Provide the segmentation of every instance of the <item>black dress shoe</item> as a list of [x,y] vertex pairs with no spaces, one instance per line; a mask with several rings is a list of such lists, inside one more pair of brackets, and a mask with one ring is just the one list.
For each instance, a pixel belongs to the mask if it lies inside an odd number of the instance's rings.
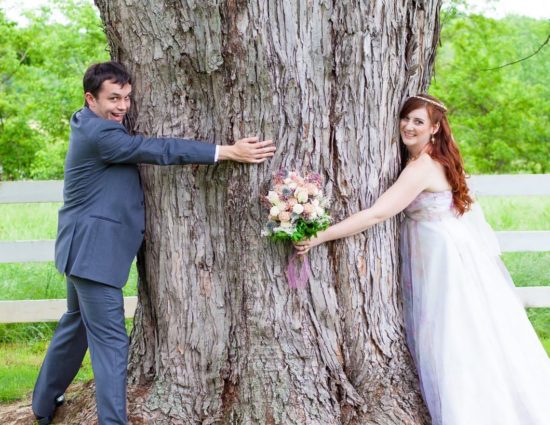
[[49,416],[43,417],[35,415],[36,420],[38,425],[49,425],[53,421],[53,417],[57,408],[63,404],[64,404],[65,400],[64,394],[61,394],[55,398],[55,408],[53,413]]
[[64,394],[61,394],[55,398],[55,404],[56,408],[64,404],[65,400]]
[[53,417],[51,416],[43,417],[35,416],[37,421],[37,424],[40,425],[48,425],[52,423]]

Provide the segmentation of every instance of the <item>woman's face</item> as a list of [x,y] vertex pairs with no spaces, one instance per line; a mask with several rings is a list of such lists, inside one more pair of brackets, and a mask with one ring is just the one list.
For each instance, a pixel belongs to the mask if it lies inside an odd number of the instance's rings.
[[420,108],[412,111],[400,120],[400,130],[401,138],[408,150],[418,151],[428,143],[438,127],[433,125],[430,119],[426,108]]

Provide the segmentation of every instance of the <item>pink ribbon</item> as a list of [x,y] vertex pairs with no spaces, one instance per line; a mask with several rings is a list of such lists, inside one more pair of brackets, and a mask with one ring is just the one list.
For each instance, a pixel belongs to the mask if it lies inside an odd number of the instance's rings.
[[290,288],[295,289],[302,289],[306,287],[308,282],[311,275],[311,269],[307,255],[300,258],[295,252],[290,258],[287,268],[286,273],[288,282]]

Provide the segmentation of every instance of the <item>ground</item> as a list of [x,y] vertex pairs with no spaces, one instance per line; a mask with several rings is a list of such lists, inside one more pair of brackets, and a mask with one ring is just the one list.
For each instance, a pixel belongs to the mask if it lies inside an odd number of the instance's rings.
[[[95,389],[93,381],[86,383],[79,383],[71,385],[66,394],[66,403],[58,409],[53,424],[58,425],[98,425],[94,398],[90,395]],[[34,421],[34,416],[31,409],[31,400],[30,395],[23,400],[9,404],[0,404],[0,424],[13,425],[31,425]],[[144,401],[145,391],[135,388],[129,389],[128,406],[130,412],[139,412]],[[129,415],[129,425],[144,425],[148,422],[134,415]]]

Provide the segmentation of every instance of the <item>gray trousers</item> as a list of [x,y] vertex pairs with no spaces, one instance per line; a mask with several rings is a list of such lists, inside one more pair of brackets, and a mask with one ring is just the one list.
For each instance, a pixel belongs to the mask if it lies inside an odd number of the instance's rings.
[[32,408],[34,413],[39,416],[51,416],[55,408],[55,398],[64,393],[78,372],[87,349],[89,346],[96,387],[96,397],[99,425],[127,425],[126,404],[126,384],[128,353],[128,338],[125,327],[123,297],[121,289],[93,281],[73,276],[67,276],[67,311],[60,320],[48,349],[33,391]]

